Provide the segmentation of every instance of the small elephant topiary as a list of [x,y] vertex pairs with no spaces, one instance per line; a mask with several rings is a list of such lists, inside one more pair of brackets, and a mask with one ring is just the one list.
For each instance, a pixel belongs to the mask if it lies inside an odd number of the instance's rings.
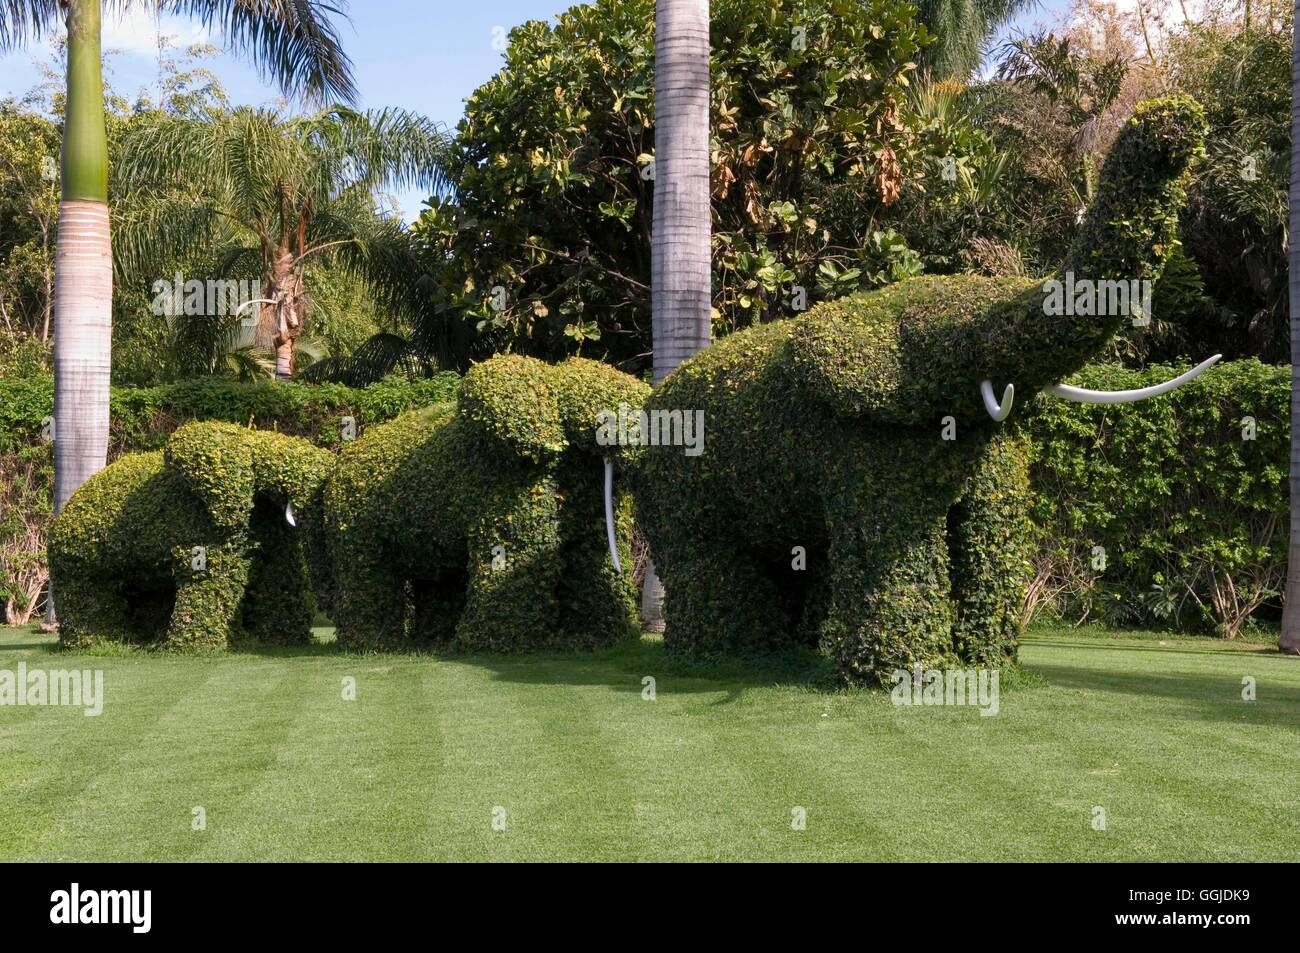
[[[1004,424],[1017,391],[1106,403],[1153,396],[1195,375],[1215,359],[1174,381],[1138,392],[1104,395],[1057,384],[1085,364],[1132,314],[1110,308],[1054,307],[1047,297],[1063,288],[1119,288],[1157,276],[1175,240],[1184,172],[1204,146],[1202,109],[1189,99],[1178,98],[1141,105],[1111,148],[1092,206],[1063,271],[1062,283],[972,276],[926,277],[818,306],[805,315],[731,335],[683,364],[654,391],[646,412],[702,413],[709,435],[699,456],[665,444],[646,446],[632,473],[638,521],[646,534],[665,588],[668,647],[700,655],[764,650],[798,641],[819,645],[847,681],[885,680],[895,668],[952,663],[995,664],[1015,655],[1026,576],[1027,450],[1013,425]],[[1013,382],[998,396],[992,382]]]
[[[369,431],[342,452],[325,494],[325,534],[334,577],[333,610],[340,644],[366,650],[415,642],[489,651],[600,647],[635,632],[635,587],[606,551],[601,458],[606,460],[604,480],[625,451],[616,446],[602,447],[596,437],[598,413],[624,404],[640,407],[650,388],[602,363],[575,357],[556,366],[523,356],[502,355],[472,367],[461,383],[457,404],[418,410]],[[620,563],[629,563],[630,499],[612,493],[609,508],[621,528]]]
[[78,646],[104,641],[140,643],[168,649],[222,649],[246,637],[289,643],[309,641],[314,608],[302,532],[296,524],[318,516],[321,490],[333,456],[302,439],[219,423],[185,424],[171,435],[163,451],[126,455],[90,478],[69,500],[53,523],[49,543],[49,559],[63,643]]

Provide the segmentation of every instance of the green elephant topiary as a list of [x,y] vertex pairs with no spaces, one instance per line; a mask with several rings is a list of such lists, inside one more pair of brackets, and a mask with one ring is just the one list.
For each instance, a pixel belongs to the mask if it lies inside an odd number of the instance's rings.
[[[1113,396],[1057,384],[1084,364],[1134,311],[1058,299],[1084,288],[1111,296],[1157,276],[1174,242],[1184,172],[1203,148],[1204,118],[1197,103],[1179,97],[1141,105],[1107,156],[1097,193],[1059,282],[964,276],[919,278],[819,306],[803,316],[733,334],[683,364],[659,386],[645,406],[652,424],[655,412],[703,413],[708,438],[699,456],[665,444],[644,447],[632,472],[637,514],[665,587],[669,648],[703,656],[768,649],[798,641],[819,645],[847,681],[885,681],[896,668],[964,663],[990,666],[1015,656],[1026,575],[1028,486],[1025,446],[1014,425],[1003,425],[1017,390],[1103,403],[1156,395],[1192,377],[1215,359],[1165,385]],[[992,382],[1014,382],[998,396]]]
[[170,649],[222,649],[246,637],[288,643],[309,641],[314,607],[307,565],[304,520],[319,519],[320,496],[333,456],[302,439],[220,423],[190,423],[173,432],[162,452],[126,455],[90,478],[70,499],[52,525],[48,550],[63,643],[78,646],[104,641],[139,643]]
[[[522,356],[502,355],[472,367],[461,383],[457,404],[425,408],[370,430],[343,451],[325,493],[325,535],[335,583],[331,599],[340,645],[368,650],[418,642],[489,651],[598,647],[635,632],[635,586],[606,553],[601,457],[611,466],[625,453],[620,447],[601,447],[596,438],[597,414],[622,403],[640,407],[650,388],[600,362],[574,358],[555,366]],[[628,564],[631,501],[621,493],[611,496],[611,509],[620,529],[621,563]]]

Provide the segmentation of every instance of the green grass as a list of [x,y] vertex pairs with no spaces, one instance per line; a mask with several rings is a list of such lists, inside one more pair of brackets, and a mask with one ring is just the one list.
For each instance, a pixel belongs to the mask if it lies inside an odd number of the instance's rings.
[[[128,651],[72,656],[31,630],[0,629],[0,667],[102,668],[107,702],[100,718],[70,708],[0,707],[0,859],[292,860],[462,859],[1293,860],[1300,858],[1300,817],[1294,809],[1300,752],[1300,662],[1267,649],[1149,635],[1040,630],[1023,644],[1024,673],[1003,683],[1000,715],[981,718],[976,708],[895,708],[886,693],[827,689],[823,668],[804,656],[755,666],[685,667],[650,639],[601,655],[516,658],[344,655],[329,646],[190,659]],[[1257,679],[1258,700],[1241,700],[1242,676]],[[657,701],[642,700],[642,677],[657,678]],[[190,829],[195,805],[206,809],[207,830]],[[356,678],[357,700],[342,700],[342,679]],[[806,830],[791,830],[795,806],[807,810]],[[1106,809],[1106,830],[1093,830],[1093,807]],[[497,806],[505,809],[505,830],[491,826]]]

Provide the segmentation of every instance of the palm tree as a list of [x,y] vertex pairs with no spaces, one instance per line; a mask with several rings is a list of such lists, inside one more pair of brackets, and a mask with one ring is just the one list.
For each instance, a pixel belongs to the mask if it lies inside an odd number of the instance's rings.
[[[1300,243],[1295,239],[1300,233],[1300,31],[1295,31],[1293,37],[1293,87],[1290,178],[1289,194],[1288,265],[1292,384],[1290,476],[1290,526],[1287,579],[1279,649],[1287,653],[1300,655]],[[1296,22],[1300,22],[1300,0],[1295,1]]]
[[[710,344],[711,334],[710,44],[709,0],[657,0],[655,54],[655,175],[651,253],[653,373],[656,386],[684,360]],[[643,618],[650,627],[660,626],[663,592],[652,564],[647,568],[643,599]]]
[[[67,32],[67,89],[62,156],[62,195],[56,245],[54,331],[55,399],[55,507],[57,512],[81,483],[105,464],[109,429],[109,383],[111,334],[112,264],[107,188],[108,166],[101,61],[101,0],[8,0],[0,5],[0,53],[43,38],[63,23]],[[330,16],[345,6],[338,0],[113,0],[109,7],[120,10],[135,6],[192,16],[208,28],[222,34],[231,50],[247,55],[263,74],[275,79],[288,95],[353,102],[356,94],[351,69]]]
[[450,141],[439,126],[420,116],[397,109],[363,113],[337,106],[312,115],[292,117],[275,110],[245,108],[196,117],[158,116],[126,136],[117,170],[123,201],[118,205],[115,241],[119,277],[167,273],[156,264],[200,251],[217,258],[219,279],[254,267],[262,280],[254,345],[275,355],[276,377],[285,380],[294,374],[296,344],[310,310],[305,281],[309,265],[333,265],[366,282],[376,303],[388,311],[409,310],[417,299],[419,268],[410,234],[399,219],[376,211],[376,189],[413,186],[445,192]]
[[921,53],[921,65],[937,78],[967,80],[980,65],[983,46],[999,27],[1033,4],[1034,0],[918,0],[918,19],[936,40]]

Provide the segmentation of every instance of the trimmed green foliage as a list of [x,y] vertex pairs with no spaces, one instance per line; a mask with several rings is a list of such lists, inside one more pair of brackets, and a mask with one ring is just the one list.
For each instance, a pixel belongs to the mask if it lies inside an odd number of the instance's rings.
[[[313,385],[294,382],[245,383],[210,377],[145,388],[113,388],[111,392],[111,454],[159,449],[176,426],[189,420],[214,420],[289,433],[335,449],[341,444],[341,418],[354,417],[358,429],[391,419],[409,409],[452,399],[460,379],[456,374],[448,372],[424,380],[389,379],[362,389],[330,384]],[[43,419],[53,413],[53,377],[0,379],[0,452],[22,443],[39,442]]]
[[[635,589],[629,577],[616,574],[606,551],[602,499],[603,469],[594,455],[597,413],[626,404],[639,408],[649,389],[632,377],[578,357],[552,367],[532,358],[504,355],[475,366],[465,377],[458,403],[413,412],[370,432],[343,451],[325,493],[325,539],[335,584],[330,598],[341,644],[373,649],[411,641],[494,651],[565,647],[588,648],[608,644],[635,631]],[[622,563],[630,565],[630,501],[620,487],[616,498]]]
[[[1264,365],[1252,359],[1224,364],[1166,396],[1129,405],[1096,406],[1041,399],[1027,426],[1033,438],[1033,516],[1037,529],[1037,573],[1041,585],[1035,609],[1050,601],[1053,610],[1081,615],[1093,612],[1118,621],[1211,628],[1228,637],[1237,634],[1254,608],[1279,596],[1286,570],[1287,490],[1291,369]],[[1139,372],[1112,366],[1089,366],[1073,380],[1085,387],[1128,390],[1168,379],[1180,369],[1155,367]],[[1094,558],[1093,546],[1100,546],[1104,561]]]
[[70,646],[104,641],[143,642],[173,649],[222,649],[248,634],[273,641],[306,642],[314,610],[302,539],[286,522],[286,506],[291,503],[303,519],[319,508],[320,490],[333,458],[303,439],[216,423],[191,423],[177,430],[162,452],[126,455],[91,478],[69,501],[54,522],[48,543],[51,573],[58,596],[61,639]]
[[[687,362],[654,391],[648,410],[703,412],[709,437],[702,456],[686,456],[680,447],[650,446],[634,473],[638,513],[666,586],[667,644],[699,655],[777,647],[792,638],[817,643],[847,680],[884,679],[896,667],[941,665],[954,658],[989,664],[1013,655],[1027,576],[1027,466],[1019,436],[991,421],[979,394],[982,379],[1029,395],[1077,370],[1113,332],[1125,316],[1049,315],[1039,283],[957,276],[917,279],[815,308],[804,317],[734,334]],[[1182,195],[1180,179],[1198,149],[1204,126],[1199,107],[1184,98],[1143,105],[1117,141],[1070,265],[1080,280],[1153,278],[1168,251]]]

